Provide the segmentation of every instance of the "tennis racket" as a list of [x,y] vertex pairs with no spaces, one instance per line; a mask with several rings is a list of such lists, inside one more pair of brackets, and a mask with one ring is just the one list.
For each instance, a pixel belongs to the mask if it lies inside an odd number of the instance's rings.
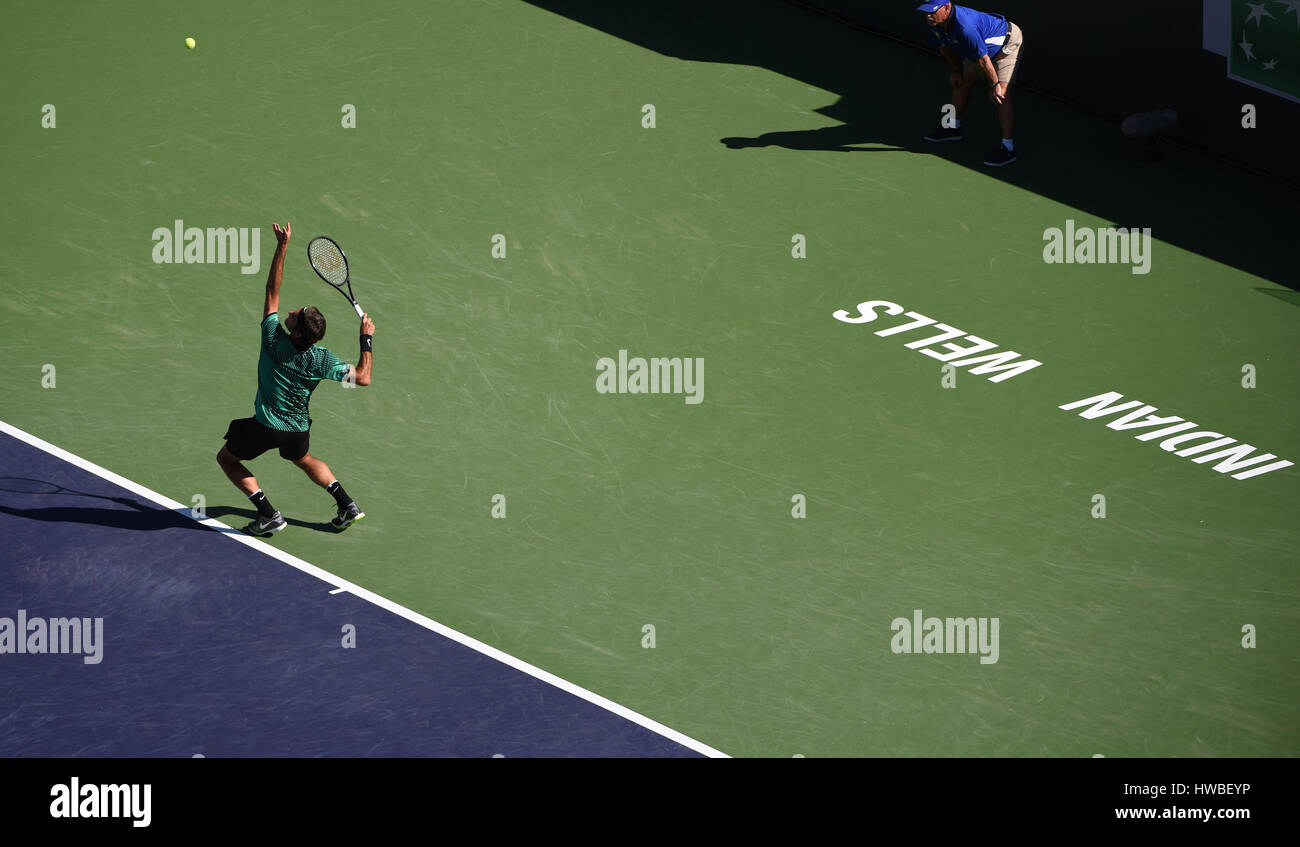
[[364,318],[364,313],[352,294],[348,262],[343,251],[333,239],[321,235],[312,239],[308,244],[309,262],[317,274],[327,283],[340,292],[353,306],[358,316]]

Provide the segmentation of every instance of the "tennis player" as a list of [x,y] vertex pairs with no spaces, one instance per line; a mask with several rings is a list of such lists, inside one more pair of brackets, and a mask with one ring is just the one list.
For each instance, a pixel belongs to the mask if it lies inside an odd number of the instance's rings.
[[337,514],[330,523],[340,531],[365,516],[354,501],[349,497],[326,464],[308,453],[311,421],[307,408],[311,394],[321,379],[353,382],[361,387],[371,384],[373,323],[368,316],[362,317],[360,359],[356,367],[344,363],[327,349],[315,344],[325,336],[325,317],[314,307],[304,307],[288,314],[282,327],[277,313],[285,252],[292,231],[288,222],[283,229],[276,223],[272,224],[278,242],[266,285],[254,417],[232,420],[225,435],[226,442],[217,455],[217,461],[231,481],[249,497],[259,515],[243,530],[266,538],[288,525],[279,511],[275,510],[248,469],[242,464],[274,447],[335,498]]
[[971,88],[980,77],[989,83],[989,96],[997,111],[1003,135],[1001,146],[984,158],[986,166],[1004,166],[1017,160],[1013,137],[1014,113],[1010,90],[1018,72],[1023,36],[1019,27],[1001,15],[988,14],[947,2],[923,2],[916,9],[924,14],[943,57],[949,64],[956,124],[953,128],[941,127],[924,137],[929,142],[957,141],[962,139],[961,121],[970,98]]

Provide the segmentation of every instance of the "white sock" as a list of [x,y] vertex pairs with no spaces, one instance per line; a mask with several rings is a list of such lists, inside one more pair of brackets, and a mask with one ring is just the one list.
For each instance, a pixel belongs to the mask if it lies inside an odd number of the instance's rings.
[[1003,138],[1002,141],[1002,146],[1010,152],[1014,152],[1013,139],[1009,138]]
[[954,128],[956,129],[960,129],[961,127],[962,121],[959,119],[954,119]]

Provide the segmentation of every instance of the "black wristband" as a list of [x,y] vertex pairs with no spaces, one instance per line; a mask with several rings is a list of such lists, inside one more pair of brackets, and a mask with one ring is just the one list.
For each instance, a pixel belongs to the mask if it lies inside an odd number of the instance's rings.
[[360,348],[362,353],[368,353],[372,352],[372,335],[364,333],[360,335]]

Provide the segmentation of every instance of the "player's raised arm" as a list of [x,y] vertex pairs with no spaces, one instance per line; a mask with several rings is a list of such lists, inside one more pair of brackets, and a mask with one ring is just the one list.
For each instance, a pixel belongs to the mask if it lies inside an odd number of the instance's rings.
[[291,226],[287,221],[285,226],[282,230],[278,223],[273,223],[273,228],[277,241],[277,247],[269,270],[266,288],[263,318],[278,312],[279,294],[282,280],[283,266],[286,249],[291,233]]
[[375,328],[374,324],[367,314],[363,316],[361,327],[360,342],[360,352],[359,363],[353,370],[352,374],[356,385],[361,386],[367,386],[371,383],[372,363],[372,339]]

